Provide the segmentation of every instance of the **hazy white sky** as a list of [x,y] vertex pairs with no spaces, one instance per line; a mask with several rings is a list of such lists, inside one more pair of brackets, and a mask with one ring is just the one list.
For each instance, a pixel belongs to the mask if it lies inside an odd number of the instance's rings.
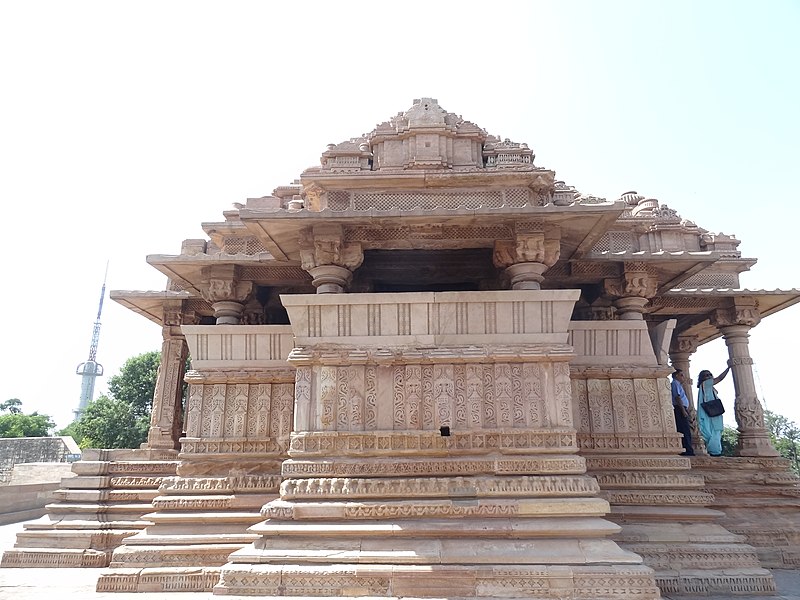
[[[494,134],[530,144],[542,165],[583,192],[613,199],[629,189],[656,198],[708,230],[738,235],[744,255],[760,261],[741,281],[749,289],[800,287],[794,244],[800,210],[794,181],[800,136],[800,84],[798,78],[800,2],[689,1],[319,2],[67,2],[0,2],[0,208],[4,233],[0,399],[21,398],[24,410],[50,413],[62,427],[70,421],[81,391],[75,367],[87,358],[106,260],[110,261],[108,289],[163,289],[166,279],[144,261],[147,254],[178,254],[182,239],[205,237],[199,223],[219,220],[232,203],[268,194],[317,162],[326,144],[359,135],[426,95]],[[800,422],[797,387],[792,379],[800,306],[766,319],[751,334],[758,388],[767,407]],[[108,299],[104,308],[98,358],[110,376],[132,355],[160,348],[160,328]],[[728,357],[720,340],[695,355],[693,375],[703,368],[721,372]],[[719,388],[725,401],[734,399],[730,380]],[[98,381],[96,394],[106,390],[106,377]]]

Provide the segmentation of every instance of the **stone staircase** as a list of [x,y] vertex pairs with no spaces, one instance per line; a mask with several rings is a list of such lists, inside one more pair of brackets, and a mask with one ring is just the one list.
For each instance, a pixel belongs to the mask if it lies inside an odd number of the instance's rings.
[[642,556],[646,565],[654,569],[658,586],[664,594],[718,594],[723,595],[775,593],[775,584],[770,572],[764,568],[754,547],[748,544],[744,536],[733,533],[725,527],[725,514],[708,506],[715,505],[714,496],[705,490],[703,476],[691,470],[688,457],[645,455],[631,456],[587,456],[588,472],[596,477],[602,491],[601,496],[608,500],[612,509],[607,518],[621,525],[622,531],[613,538],[623,547]]
[[109,572],[101,574],[96,591],[133,592],[210,591],[218,581],[221,567],[226,564],[231,553],[256,540],[260,536],[248,532],[248,528],[263,520],[260,507],[278,496],[279,475],[242,475],[222,477],[178,477],[165,479],[158,496],[152,501],[155,511],[143,517],[151,523],[144,530],[126,538],[113,554]]
[[755,549],[762,565],[769,568],[786,569],[800,569],[800,478],[792,472],[787,459],[767,457],[718,457],[698,456],[692,458],[692,470],[705,478],[705,490],[715,496],[713,507],[725,512],[719,522],[733,533],[743,536]]
[[24,524],[24,531],[18,534],[14,548],[3,553],[1,567],[104,567],[109,565],[112,551],[127,537],[141,530],[149,523],[142,516],[152,511],[152,502],[163,479],[176,473],[177,453],[173,451],[133,450],[101,450],[89,449],[83,451],[83,459],[73,464],[72,469],[76,476],[63,479],[61,488],[54,493],[55,502],[47,505],[45,518]]

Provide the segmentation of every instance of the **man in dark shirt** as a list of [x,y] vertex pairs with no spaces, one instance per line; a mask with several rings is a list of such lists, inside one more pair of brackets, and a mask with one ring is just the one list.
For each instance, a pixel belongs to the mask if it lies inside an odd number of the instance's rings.
[[681,369],[676,369],[673,373],[671,387],[674,412],[677,432],[684,434],[682,442],[685,451],[681,455],[688,456],[694,456],[689,418],[689,401],[684,389],[683,385],[685,381],[685,377]]

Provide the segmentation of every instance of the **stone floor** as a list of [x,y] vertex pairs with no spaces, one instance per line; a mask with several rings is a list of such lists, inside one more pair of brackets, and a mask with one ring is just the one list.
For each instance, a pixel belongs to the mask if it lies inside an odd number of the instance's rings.
[[[95,593],[95,585],[99,575],[109,569],[0,569],[0,599],[29,600],[67,600],[72,599],[101,600],[183,600],[187,599],[198,600],[217,598],[228,600],[251,598],[240,596],[215,596],[210,593]],[[774,573],[779,592],[777,596],[769,597],[775,600],[800,600],[800,571],[779,570]],[[22,523],[0,526],[0,553],[4,550],[13,547],[17,532],[22,530]],[[730,598],[729,596],[663,596],[668,600],[672,598],[684,600],[720,600]],[[735,596],[735,600],[763,600],[765,596]]]

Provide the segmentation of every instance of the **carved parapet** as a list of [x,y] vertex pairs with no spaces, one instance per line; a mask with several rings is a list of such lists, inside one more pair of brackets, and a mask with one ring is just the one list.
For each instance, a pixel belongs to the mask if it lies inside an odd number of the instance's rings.
[[571,311],[580,292],[576,290],[543,291],[429,292],[394,294],[363,293],[321,297],[317,295],[282,295],[281,299],[288,312],[298,348],[313,344],[329,344],[364,348],[415,347],[432,348],[447,346],[477,346],[474,351],[481,351],[480,346],[493,345],[565,344]]
[[643,366],[656,367],[658,363],[651,343],[647,324],[643,321],[571,321],[569,328],[569,343],[574,347],[577,355],[576,359],[572,362],[572,366],[598,367]]
[[287,368],[286,360],[294,345],[291,327],[283,325],[246,325],[230,326],[220,325],[212,326],[198,325],[190,326],[184,325],[181,330],[186,338],[192,360],[192,369],[202,371],[224,369]]

